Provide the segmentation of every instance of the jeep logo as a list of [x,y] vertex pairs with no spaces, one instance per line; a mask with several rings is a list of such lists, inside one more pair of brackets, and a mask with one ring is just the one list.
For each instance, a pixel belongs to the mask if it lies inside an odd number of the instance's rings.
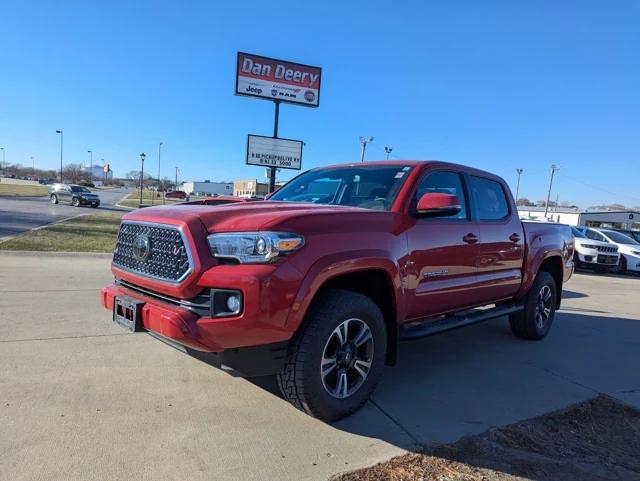
[[253,87],[252,86],[248,86],[246,89],[246,92],[249,93],[261,94],[262,93],[262,89]]

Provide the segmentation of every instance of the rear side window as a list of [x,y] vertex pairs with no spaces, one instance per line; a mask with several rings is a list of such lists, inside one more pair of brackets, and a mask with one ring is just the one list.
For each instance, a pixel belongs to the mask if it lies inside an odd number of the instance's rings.
[[476,204],[479,219],[483,221],[493,221],[505,219],[509,214],[509,207],[502,185],[498,182],[486,178],[474,176],[470,176],[470,184]]
[[438,171],[427,174],[421,181],[416,192],[412,205],[416,206],[419,199],[426,193],[442,193],[456,195],[460,201],[462,209],[458,214],[446,217],[448,219],[467,219],[466,199],[462,184],[461,178],[458,173],[447,171]]

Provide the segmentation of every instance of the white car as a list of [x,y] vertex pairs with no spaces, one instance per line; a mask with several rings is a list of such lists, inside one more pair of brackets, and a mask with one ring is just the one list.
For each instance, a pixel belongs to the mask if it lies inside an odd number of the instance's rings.
[[633,272],[640,272],[640,243],[628,236],[619,232],[610,229],[586,227],[579,229],[585,234],[587,238],[608,243],[617,246],[620,256],[618,266],[620,272],[630,271]]
[[572,232],[574,236],[574,262],[577,267],[590,268],[600,273],[604,273],[618,266],[620,257],[617,246],[611,244],[605,241],[600,241],[586,236],[583,229],[572,227]]

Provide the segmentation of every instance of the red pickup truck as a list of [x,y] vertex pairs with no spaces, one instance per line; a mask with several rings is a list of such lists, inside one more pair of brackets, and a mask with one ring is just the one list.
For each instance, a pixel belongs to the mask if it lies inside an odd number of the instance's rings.
[[244,376],[276,374],[283,396],[300,409],[323,420],[335,420],[355,411],[370,397],[385,365],[395,364],[399,341],[414,339],[505,315],[515,336],[538,341],[548,333],[561,300],[562,285],[573,273],[573,239],[569,226],[520,222],[508,185],[496,175],[464,166],[436,161],[396,161],[347,164],[314,169],[297,176],[265,201],[207,205],[158,206],[134,211],[123,217],[111,266],[116,281],[101,291],[102,304],[113,313],[114,321],[133,331],[144,331],[194,356]]

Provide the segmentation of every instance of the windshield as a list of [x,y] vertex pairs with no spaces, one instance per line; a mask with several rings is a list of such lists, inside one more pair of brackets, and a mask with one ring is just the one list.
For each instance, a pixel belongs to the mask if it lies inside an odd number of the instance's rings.
[[90,192],[87,188],[79,186],[71,186],[72,191],[75,192],[90,193]]
[[586,236],[581,232],[577,229],[572,227],[571,229],[573,233],[574,237],[579,238],[586,238]]
[[612,231],[603,231],[602,233],[614,242],[616,243],[623,244],[640,245],[637,241],[626,235],[618,232]]
[[308,171],[289,182],[268,199],[270,200],[300,202],[335,205],[354,206],[376,210],[389,210],[400,189],[412,168],[408,166],[387,165],[375,166],[368,165],[363,167],[352,166],[341,168],[319,169]]

